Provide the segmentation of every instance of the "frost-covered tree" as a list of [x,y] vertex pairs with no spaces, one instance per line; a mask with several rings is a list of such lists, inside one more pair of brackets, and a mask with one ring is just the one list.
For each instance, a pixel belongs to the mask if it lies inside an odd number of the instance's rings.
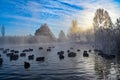
[[93,29],[89,29],[85,31],[85,33],[86,41],[90,43],[94,41],[94,36]]
[[80,27],[79,29],[77,20],[73,20],[72,23],[72,25],[69,30],[68,34],[68,38],[72,41],[80,41]]
[[43,26],[42,24],[40,28],[36,30],[35,35],[36,36],[43,36],[48,38],[49,40],[47,41],[55,40],[56,39],[54,35],[51,31],[47,24],[43,24]]
[[119,34],[120,32],[120,19],[119,17],[116,21],[115,26],[115,30],[116,34]]
[[61,41],[66,41],[66,37],[65,33],[61,30],[59,34],[59,36],[58,40]]
[[104,53],[110,54],[110,52],[111,54],[113,50],[114,52],[116,45],[114,36],[113,25],[113,24],[109,15],[107,11],[103,9],[97,9],[96,14],[95,12],[95,17],[93,19],[93,24],[95,36],[95,47],[98,49],[100,49],[104,51]]
[[95,30],[99,29],[100,28],[112,28],[113,24],[110,17],[108,12],[106,10],[102,9],[97,9],[97,12],[96,10],[95,15],[93,19],[93,25]]
[[116,39],[117,48],[120,52],[120,19],[119,17],[116,21],[115,26],[115,30],[114,28],[115,35],[114,35]]

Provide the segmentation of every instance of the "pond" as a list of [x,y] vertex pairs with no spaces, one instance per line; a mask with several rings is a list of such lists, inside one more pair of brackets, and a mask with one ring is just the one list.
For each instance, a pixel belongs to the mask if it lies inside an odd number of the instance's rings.
[[[105,59],[100,56],[99,56],[93,51],[94,49],[90,44],[86,44],[67,43],[63,44],[50,44],[42,45],[44,44],[30,45],[18,45],[14,46],[8,45],[10,46],[0,46],[6,48],[8,48],[11,50],[18,50],[19,52],[19,53],[15,53],[19,55],[19,58],[16,60],[10,60],[10,57],[7,57],[5,52],[4,54],[3,51],[0,51],[1,57],[3,58],[3,62],[0,66],[0,80],[21,80],[117,80],[119,76],[120,72],[119,69],[120,65],[120,61],[118,57],[117,57],[114,59],[109,60]],[[30,52],[26,52],[26,56],[22,57],[20,57],[20,52],[21,54],[23,49],[28,49],[26,48],[30,48],[34,50]],[[64,59],[59,59],[57,52],[62,51],[60,50],[64,51]],[[68,57],[68,53],[67,50],[69,50],[76,53],[76,56],[74,57]],[[30,63],[30,68],[26,69],[24,67],[24,63],[25,61]],[[36,61],[37,56],[38,57],[42,57],[43,56],[45,57],[45,61]],[[34,54],[34,59],[29,61],[28,56]],[[87,51],[89,55],[88,57],[84,57],[83,54],[84,51]],[[50,49],[52,50],[51,51],[47,51],[48,47],[54,47]],[[39,51],[39,47],[43,47],[43,49]],[[80,49],[80,51],[77,50]],[[90,50],[92,51],[89,51]]]

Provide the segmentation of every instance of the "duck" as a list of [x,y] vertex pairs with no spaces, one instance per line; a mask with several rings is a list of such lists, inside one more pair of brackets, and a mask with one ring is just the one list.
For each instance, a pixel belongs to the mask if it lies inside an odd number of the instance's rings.
[[89,57],[89,53],[88,55],[87,51],[84,51],[83,53],[83,57]]
[[29,60],[33,60],[34,59],[34,55],[29,55],[28,58]]
[[25,49],[21,52],[30,52],[29,49]]
[[92,50],[89,50],[90,53]]
[[49,48],[48,47],[47,52],[50,52],[51,50],[51,48]]
[[3,58],[0,57],[0,63],[2,63],[3,62]]
[[73,49],[73,47],[69,48],[72,49]]
[[61,51],[56,54],[60,55],[63,55],[64,53],[64,51]]
[[24,62],[24,68],[27,69],[30,67],[30,63],[28,62]]
[[38,57],[37,56],[36,61],[45,61],[45,57]]
[[68,54],[70,51],[71,50],[67,50]]
[[29,47],[29,51],[33,52],[32,51],[34,50],[30,48]]
[[10,52],[14,52],[16,50],[10,50]]
[[9,52],[11,53],[7,53],[6,56],[9,57],[13,55],[15,53]]
[[14,51],[14,53],[19,53],[19,51]]
[[62,54],[60,54],[59,57],[60,61],[62,59],[64,59],[64,55]]
[[43,48],[44,47],[39,47],[39,50],[42,50]]
[[20,57],[25,57],[26,55],[26,53],[22,53],[21,52]]
[[77,49],[78,52],[80,52],[80,49]]
[[68,57],[76,57],[76,53],[74,52],[70,52],[69,54],[68,52]]
[[10,60],[18,60],[18,56],[19,58],[18,54],[14,54],[10,56]]

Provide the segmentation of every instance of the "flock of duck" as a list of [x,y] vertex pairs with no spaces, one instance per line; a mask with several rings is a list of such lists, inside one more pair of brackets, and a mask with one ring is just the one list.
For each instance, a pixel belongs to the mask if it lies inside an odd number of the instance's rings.
[[[11,62],[13,60],[18,60],[19,57],[26,57],[26,55],[27,53],[32,52],[35,50],[31,48],[25,49],[24,49],[21,51],[16,50],[12,49],[13,50],[9,49],[1,48],[0,49],[1,52],[2,50],[3,54],[7,54],[5,55],[10,58]],[[45,57],[44,56],[36,57],[36,60],[34,54],[30,55],[27,56],[28,58],[28,60],[34,60],[35,58],[36,61],[43,62],[45,61]],[[77,53],[73,51],[73,47],[71,47],[68,51],[67,49],[68,57],[72,57],[70,58],[75,57],[77,56]],[[103,54],[103,52],[102,51],[95,49],[94,51],[99,53],[97,54],[103,57],[112,58],[116,57],[113,55],[108,55],[110,56]],[[65,51],[60,50],[62,51],[57,52],[57,54],[60,60],[64,59],[65,58],[64,55]],[[85,50],[83,52],[83,57],[89,57],[89,52],[93,51],[91,50],[87,50],[89,51]],[[24,68],[26,69],[30,67],[30,63],[25,61],[24,64]],[[48,52],[51,52],[54,47],[55,49],[55,46],[51,46],[53,47],[49,47],[45,50]],[[0,64],[2,64],[4,60],[3,59],[1,53],[0,55]],[[43,47],[40,47],[38,48],[40,51],[44,49]],[[77,48],[77,52],[80,52],[82,50],[78,49]]]
[[116,54],[105,54],[102,50],[94,49],[94,52],[97,52],[98,55],[106,59],[112,59],[116,58]]

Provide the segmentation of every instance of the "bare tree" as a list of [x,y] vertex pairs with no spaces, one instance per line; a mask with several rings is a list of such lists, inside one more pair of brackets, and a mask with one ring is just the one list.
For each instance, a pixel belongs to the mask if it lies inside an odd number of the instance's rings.
[[6,36],[5,35],[5,29],[4,25],[2,25],[1,30],[2,37]]

